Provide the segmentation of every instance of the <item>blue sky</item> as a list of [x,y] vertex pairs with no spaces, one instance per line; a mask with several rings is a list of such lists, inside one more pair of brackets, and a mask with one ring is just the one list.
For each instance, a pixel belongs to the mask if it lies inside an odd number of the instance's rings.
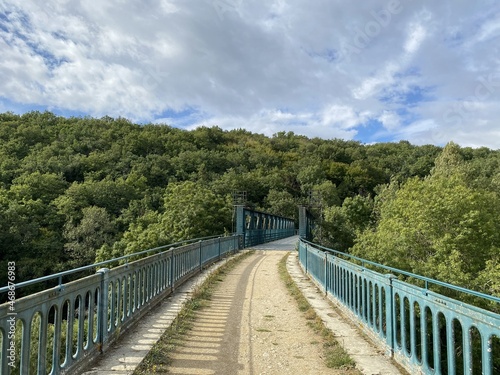
[[0,7],[0,110],[21,113],[32,110],[49,110],[64,116],[122,116],[139,123],[163,123],[184,128],[217,125],[224,129],[243,128],[268,135],[285,130],[312,137],[354,139],[366,143],[407,140],[415,144],[444,144],[452,140],[464,146],[500,148],[500,3],[496,1],[446,0],[442,1],[378,0],[371,1],[305,0],[111,0],[99,3],[70,0],[27,1],[19,2],[3,0]]

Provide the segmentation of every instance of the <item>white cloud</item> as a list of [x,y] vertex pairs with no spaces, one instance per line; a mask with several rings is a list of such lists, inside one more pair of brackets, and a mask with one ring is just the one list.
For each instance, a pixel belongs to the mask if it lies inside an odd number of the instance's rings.
[[409,54],[413,54],[417,52],[420,46],[425,39],[426,35],[426,31],[424,27],[420,24],[411,24],[410,29],[410,33],[406,41],[404,46],[404,50]]
[[494,38],[498,38],[500,35],[500,15],[498,15],[498,16],[482,25],[480,29],[479,33],[476,38],[478,42],[483,42]]
[[322,116],[321,123],[325,126],[335,127],[344,130],[351,129],[363,124],[367,120],[369,116],[368,112],[359,113],[349,106],[341,105],[334,104],[334,105],[329,106],[322,112]]
[[[307,112],[294,113],[278,110],[264,110],[250,117],[233,116],[199,119],[187,129],[195,128],[199,126],[216,125],[226,130],[243,128],[269,136],[282,131],[292,131],[297,134],[306,135],[311,137],[334,138],[345,138],[350,139],[358,133],[354,128],[365,121],[367,117],[367,113],[357,113],[351,108],[347,106],[337,105],[331,105],[319,113]],[[169,118],[165,122],[175,126],[183,126],[183,124],[174,118]]]
[[[493,0],[482,3],[464,2],[399,1],[394,9],[387,0],[351,3],[322,0],[308,2],[293,0],[256,1],[232,0],[162,0],[157,2],[136,0],[112,0],[102,3],[48,0],[44,2],[5,0],[0,5],[0,78],[0,102],[24,107],[38,106],[99,116],[123,116],[142,122],[164,120],[183,127],[217,124],[225,128],[244,127],[257,132],[292,131],[310,136],[354,138],[361,127],[377,119],[383,126],[383,139],[430,143],[445,143],[453,137],[465,145],[485,145],[500,149],[500,140],[496,135],[500,86],[495,80],[477,94],[482,79],[500,71],[498,36],[500,32],[500,5]],[[379,139],[380,129],[376,129],[373,138],[361,139],[367,143]]]
[[383,125],[385,129],[386,129],[390,131],[398,129],[400,126],[400,122],[401,122],[400,118],[396,113],[385,110],[384,110],[378,119]]

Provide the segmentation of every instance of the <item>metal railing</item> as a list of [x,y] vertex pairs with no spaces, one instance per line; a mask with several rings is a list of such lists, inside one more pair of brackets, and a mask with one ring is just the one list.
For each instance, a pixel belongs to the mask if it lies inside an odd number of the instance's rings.
[[277,240],[295,235],[295,230],[292,226],[288,228],[276,229],[257,229],[247,230],[245,233],[245,247],[249,247]]
[[[413,374],[500,374],[500,315],[429,290],[434,286],[477,298],[484,299],[485,304],[500,304],[500,298],[484,294],[382,265],[323,247],[301,239],[299,243],[299,259],[303,268],[343,310],[360,322],[369,334],[385,347],[386,352]],[[423,288],[401,280],[396,275],[402,276],[421,283]],[[366,266],[382,270],[388,274],[376,272]]]
[[295,224],[293,219],[283,217],[254,210],[240,206],[236,206],[236,229],[237,233],[243,235],[243,247],[248,247],[292,236],[295,234]]
[[[192,240],[190,244],[179,243],[148,250],[142,252],[14,285],[17,288],[53,279],[60,281],[57,286],[16,300],[14,304],[5,303],[0,306],[0,374],[72,374],[80,371],[92,361],[125,331],[172,291],[203,268],[227,255],[240,249],[241,236],[234,236]],[[97,273],[63,284],[63,278],[73,273],[92,270],[98,268]],[[126,263],[110,269],[101,267],[118,262]],[[127,262],[132,259],[151,253],[155,253],[142,259]],[[3,287],[0,292],[8,292],[10,287]]]

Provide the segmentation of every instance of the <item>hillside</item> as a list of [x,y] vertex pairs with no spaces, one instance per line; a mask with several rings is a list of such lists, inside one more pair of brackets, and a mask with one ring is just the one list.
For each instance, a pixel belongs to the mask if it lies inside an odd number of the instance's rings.
[[[164,125],[138,125],[121,118],[63,118],[50,113],[31,112],[23,115],[0,113],[0,242],[2,246],[0,266],[6,269],[6,261],[16,261],[19,280],[25,280],[119,255],[184,239],[232,231],[232,192],[247,192],[247,205],[284,216],[297,216],[297,204],[313,204],[322,219],[316,235],[319,242],[347,251],[358,241],[363,231],[375,232],[386,211],[382,203],[390,199],[409,181],[427,181],[432,174],[436,175],[435,161],[443,149],[433,145],[416,146],[406,142],[363,145],[356,141],[312,139],[290,133],[279,133],[270,138],[243,130],[224,131],[217,127],[204,127],[188,131]],[[464,171],[464,186],[473,191],[497,197],[500,154],[494,150],[463,148],[454,145],[457,160],[441,160],[440,174],[459,164]],[[497,240],[492,238],[488,246]]]

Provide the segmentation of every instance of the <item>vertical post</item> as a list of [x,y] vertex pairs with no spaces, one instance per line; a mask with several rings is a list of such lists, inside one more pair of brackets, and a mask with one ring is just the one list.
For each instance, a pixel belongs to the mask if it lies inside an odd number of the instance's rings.
[[386,339],[388,344],[390,348],[390,357],[394,357],[395,341],[395,332],[396,320],[397,318],[394,313],[395,310],[394,305],[394,301],[393,282],[394,276],[390,274],[386,275],[386,277],[388,280],[388,284],[385,289],[386,297]]
[[328,253],[325,253],[324,265],[324,271],[325,289],[325,295],[328,295],[328,287],[329,279],[328,274],[329,276],[328,267]]
[[307,238],[307,210],[305,206],[299,206],[299,234],[300,238],[308,239]]
[[[39,353],[46,353],[47,347],[47,320],[44,315],[40,314],[41,321],[39,342],[38,347]],[[37,362],[38,373],[43,374],[46,370],[46,356],[42,355],[38,359],[38,364]],[[56,334],[58,328],[57,323],[60,313],[59,309],[56,313],[55,320],[56,326],[54,332]],[[56,347],[57,342],[54,340],[52,348],[54,354]],[[56,352],[59,353],[59,351]]]
[[305,271],[307,275],[308,272],[308,246],[310,245],[306,244],[305,245]]
[[218,260],[222,259],[221,258],[221,239],[222,238],[218,237]]
[[[59,355],[61,352],[61,342],[62,312],[62,308],[61,310],[57,310],[57,314],[54,327],[54,343],[52,347],[53,348],[52,357],[52,367],[55,369],[59,368],[61,362]],[[90,322],[93,323],[94,317],[89,315],[89,336],[90,334],[93,340],[94,334],[90,332]],[[66,358],[62,360],[62,363],[64,363],[66,359],[71,357],[73,353],[66,353]],[[43,374],[45,370],[42,365],[38,372],[39,374]],[[94,331],[98,328],[94,327]],[[45,336],[45,340],[47,339]],[[93,308],[92,311],[93,314]]]
[[[453,321],[447,317],[446,320],[447,344],[448,343],[447,347],[448,373],[455,374],[456,372],[455,349],[455,334],[453,325]],[[483,370],[483,374],[487,374],[487,371]],[[483,349],[483,358],[485,353]],[[483,366],[484,364],[484,357],[483,359]],[[412,341],[412,345],[414,344]],[[491,349],[490,352],[491,354]]]
[[203,267],[202,252],[202,240],[199,240],[199,269],[201,273]]
[[464,368],[464,374],[468,375],[472,374],[473,365],[472,348],[471,325],[472,324],[468,323],[462,327],[463,331],[462,335],[463,343],[463,348]]
[[97,273],[101,274],[101,289],[100,291],[101,295],[99,300],[98,321],[98,343],[100,344],[101,352],[103,351],[103,347],[108,337],[107,323],[108,319],[108,315],[109,293],[108,294],[109,286],[109,268],[104,268],[97,271]]
[[240,205],[236,205],[238,206],[235,206],[236,212],[236,234],[242,238],[242,244],[241,248],[245,248],[245,219],[244,206]]
[[[440,337],[440,333],[438,317],[439,317],[438,313],[433,311],[432,316],[433,343],[434,357],[434,365],[435,373],[440,374],[441,372],[441,360],[442,356],[441,354]],[[465,359],[465,355],[466,351],[464,351],[464,361]],[[469,331],[469,338],[470,336],[470,329]]]
[[483,331],[481,332],[482,346],[483,347],[482,354],[482,373],[486,375],[491,375],[493,366],[492,350],[493,342],[492,343],[493,337]]
[[174,263],[175,259],[174,254],[174,248],[170,248],[170,255],[171,259],[170,266],[170,282],[171,290],[173,293],[174,289],[175,277],[174,275],[175,269]]

